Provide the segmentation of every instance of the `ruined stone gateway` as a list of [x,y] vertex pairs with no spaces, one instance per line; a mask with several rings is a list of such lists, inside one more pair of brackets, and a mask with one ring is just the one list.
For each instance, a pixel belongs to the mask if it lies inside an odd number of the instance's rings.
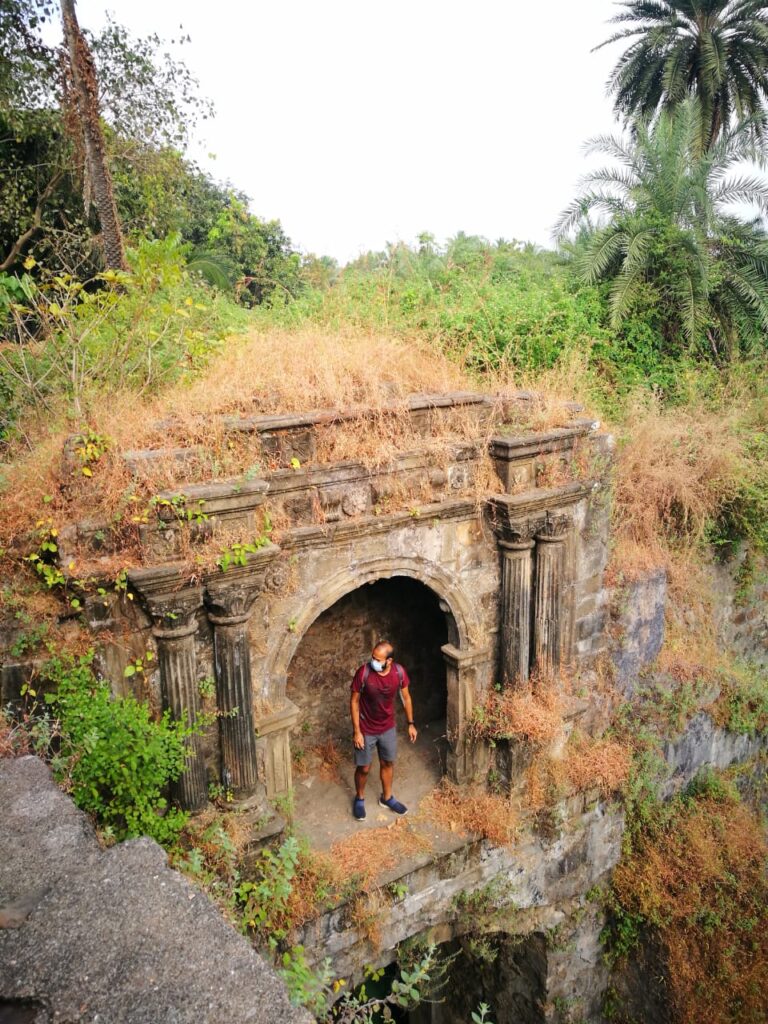
[[[191,743],[189,764],[173,795],[193,813],[207,806],[210,784],[232,791],[236,806],[252,816],[254,843],[278,834],[284,823],[273,807],[296,788],[298,825],[313,792],[293,778],[298,751],[330,739],[349,756],[348,682],[378,636],[386,634],[411,674],[417,722],[425,773],[431,787],[444,775],[467,793],[489,781],[525,806],[524,774],[531,752],[525,742],[485,743],[468,726],[493,688],[518,687],[540,677],[568,679],[562,686],[563,728],[551,748],[555,758],[573,730],[596,737],[606,728],[608,710],[598,668],[615,661],[619,685],[629,693],[640,669],[657,654],[663,629],[664,577],[656,575],[625,615],[624,646],[608,643],[609,592],[603,577],[609,552],[611,438],[573,406],[559,428],[534,433],[517,427],[533,397],[523,392],[503,400],[480,394],[412,395],[406,414],[426,444],[380,465],[316,461],[318,444],[342,424],[366,418],[364,409],[265,417],[229,417],[231,435],[257,441],[268,469],[225,481],[181,483],[157,495],[150,519],[140,527],[145,564],[127,575],[136,600],[92,594],[85,615],[97,640],[100,669],[120,691],[127,663],[153,649],[157,668],[146,680],[157,701],[188,721],[205,709],[199,681],[213,679],[218,722]],[[618,804],[592,787],[563,799],[545,821],[532,816],[512,850],[469,835],[431,828],[431,846],[387,868],[379,884],[400,883],[376,908],[378,941],[353,924],[345,903],[305,925],[301,939],[313,963],[330,956],[335,974],[359,981],[365,964],[388,965],[404,941],[433,941],[465,956],[464,933],[487,933],[496,947],[494,960],[467,967],[441,1003],[421,1007],[410,1019],[448,1024],[466,1020],[482,997],[493,1004],[495,1021],[598,1020],[606,977],[600,940],[602,913],[586,895],[606,879],[619,856],[624,817]],[[668,750],[678,786],[706,762],[722,766],[751,754],[754,744],[722,734],[709,724],[695,744]],[[124,453],[138,478],[160,459],[175,463],[181,480],[204,480],[205,454],[190,448]],[[60,548],[90,546],[97,561],[104,544],[104,524],[88,520],[66,530]],[[189,569],[194,546],[237,535],[225,565]],[[436,447],[425,442],[471,416],[475,437]],[[340,815],[339,833],[352,831],[346,789],[337,784],[337,803],[325,804],[320,816]]]

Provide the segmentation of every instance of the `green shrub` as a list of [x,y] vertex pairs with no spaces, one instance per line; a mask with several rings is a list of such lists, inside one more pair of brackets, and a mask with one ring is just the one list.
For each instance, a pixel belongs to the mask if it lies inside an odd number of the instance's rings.
[[169,808],[163,792],[168,783],[179,778],[186,761],[185,740],[193,730],[172,720],[167,710],[159,721],[153,720],[148,706],[132,697],[113,698],[107,684],[92,673],[92,653],[79,658],[65,657],[51,659],[44,668],[43,677],[56,688],[46,696],[59,720],[60,748],[53,765],[57,781],[64,783],[78,807],[95,816],[101,825],[110,829],[118,840],[147,835],[165,845],[175,841],[188,816],[177,808]]

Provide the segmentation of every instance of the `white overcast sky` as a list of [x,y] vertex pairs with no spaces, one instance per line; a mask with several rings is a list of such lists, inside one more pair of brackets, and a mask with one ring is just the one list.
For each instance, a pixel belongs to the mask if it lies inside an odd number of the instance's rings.
[[155,32],[170,40],[182,24],[193,40],[179,52],[216,106],[215,120],[202,125],[200,146],[193,155],[219,179],[228,179],[252,197],[252,211],[265,218],[279,218],[294,243],[304,251],[332,255],[342,261],[397,240],[411,241],[424,229],[442,240],[458,231],[550,244],[552,224],[571,197],[586,164],[580,147],[589,136],[616,129],[604,85],[621,47],[589,52],[611,32],[605,21],[617,10],[612,0],[550,0],[544,3],[491,0],[283,0],[279,2],[188,0],[77,0],[81,25],[98,31],[107,9],[137,36]]

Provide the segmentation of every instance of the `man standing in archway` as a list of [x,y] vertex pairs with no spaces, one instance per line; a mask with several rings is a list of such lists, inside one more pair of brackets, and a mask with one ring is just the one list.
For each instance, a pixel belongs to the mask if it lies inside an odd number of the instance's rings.
[[360,821],[366,818],[364,797],[366,784],[372,761],[374,748],[378,752],[382,792],[378,803],[399,815],[407,813],[407,807],[394,798],[392,790],[397,744],[395,720],[395,696],[400,693],[407,717],[410,742],[415,742],[417,736],[409,687],[410,681],[404,667],[394,661],[392,645],[387,641],[379,641],[373,649],[371,660],[356,671],[351,688],[350,712],[352,721],[355,764],[355,783],[356,795],[353,802],[353,816]]

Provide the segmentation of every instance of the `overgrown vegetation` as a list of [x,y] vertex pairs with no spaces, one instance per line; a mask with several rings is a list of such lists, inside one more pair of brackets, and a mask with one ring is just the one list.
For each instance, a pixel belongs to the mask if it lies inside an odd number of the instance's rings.
[[[659,747],[704,706],[729,730],[753,736],[768,727],[767,676],[718,650],[706,564],[742,545],[768,552],[768,243],[763,222],[734,216],[732,200],[768,207],[762,164],[767,25],[760,5],[713,2],[704,21],[698,4],[627,4],[621,16],[642,37],[619,63],[612,79],[619,112],[630,120],[628,138],[597,142],[619,164],[595,173],[567,212],[559,251],[459,234],[441,245],[430,234],[367,254],[340,270],[331,259],[300,258],[278,224],[254,217],[242,192],[214,182],[183,155],[187,132],[209,110],[184,64],[163,59],[159,38],[135,40],[115,22],[89,41],[101,85],[104,142],[127,240],[127,271],[105,271],[101,224],[89,197],[82,147],[59,72],[59,56],[40,31],[58,12],[55,4],[0,0],[0,157],[6,170],[0,192],[0,473],[0,608],[11,624],[9,655],[23,661],[53,650],[21,713],[2,717],[0,756],[34,750],[51,758],[57,777],[112,840],[147,834],[168,846],[175,864],[195,877],[281,970],[293,997],[322,1017],[344,986],[326,964],[313,971],[295,935],[304,920],[343,899],[350,900],[352,923],[375,949],[381,904],[403,894],[379,891],[365,865],[380,869],[425,850],[425,838],[403,824],[358,834],[323,858],[290,837],[244,872],[242,822],[225,810],[191,821],[167,803],[167,787],[183,770],[188,730],[132,697],[114,699],[83,651],[78,625],[86,593],[131,600],[125,569],[139,559],[139,531],[153,521],[207,533],[209,513],[179,490],[189,479],[257,478],[275,467],[267,453],[227,429],[225,416],[364,406],[368,420],[344,424],[319,440],[318,461],[356,459],[376,468],[417,445],[431,444],[437,461],[455,441],[484,441],[471,412],[450,430],[424,439],[404,414],[410,392],[479,389],[505,396],[522,387],[539,394],[507,429],[518,432],[561,424],[571,416],[562,401],[579,400],[618,435],[613,495],[614,542],[609,579],[618,584],[653,566],[666,566],[673,601],[657,680],[616,712],[612,734],[597,740],[574,732],[560,757],[535,756],[527,774],[527,811],[543,813],[572,791],[622,792],[627,812],[625,852],[613,892],[613,950],[627,954],[644,928],[658,931],[668,957],[678,1019],[718,1024],[759,1019],[765,956],[765,846],[754,817],[714,775],[666,805],[658,798],[667,772]],[[528,691],[493,692],[472,723],[474,738],[542,750],[563,730],[561,694],[538,683]],[[509,846],[521,824],[518,809],[496,792],[460,796],[447,782],[428,801],[427,812],[437,824]],[[333,1020],[354,1022],[414,1004],[435,975],[434,950],[426,948],[379,995],[371,969],[366,988],[343,994]],[[265,545],[274,526],[267,518],[259,536],[218,537],[190,558],[190,572],[229,571]],[[76,548],[63,558],[65,526],[98,514],[99,579]],[[143,476],[129,469],[124,454],[135,448],[176,450]],[[714,60],[724,32],[737,40],[747,63]],[[393,493],[376,512],[418,507],[418,495]],[[455,909],[465,915],[493,910],[483,893]],[[143,655],[129,662],[125,678],[142,682],[149,663]],[[494,486],[490,473],[471,484],[478,500]],[[746,157],[759,165],[743,173],[735,164]],[[335,751],[319,752],[333,770]]]
[[732,784],[710,771],[699,776],[686,792],[645,823],[631,854],[623,859],[614,872],[610,928],[607,937],[614,961],[630,954],[649,929],[660,936],[675,1020],[685,1024],[706,1020],[718,1024],[762,1019],[767,1009],[764,976],[768,928],[765,866],[768,850],[760,820],[740,800]]
[[113,698],[108,682],[97,677],[92,669],[93,651],[79,657],[54,655],[43,664],[33,684],[26,684],[24,694],[30,707],[25,710],[1,709],[4,754],[12,754],[31,749],[51,759],[55,777],[80,808],[92,815],[105,836],[114,841],[146,835],[165,845],[175,843],[188,815],[167,803],[167,784],[178,779],[187,761],[185,742],[194,729],[172,719],[169,711],[155,719],[149,706],[131,695]]

